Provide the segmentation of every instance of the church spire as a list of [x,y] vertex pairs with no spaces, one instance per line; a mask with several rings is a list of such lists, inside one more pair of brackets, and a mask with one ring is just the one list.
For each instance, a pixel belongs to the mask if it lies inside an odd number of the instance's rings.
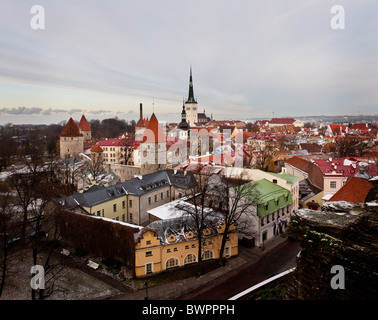
[[193,85],[192,74],[192,67],[190,67],[190,73],[189,86],[189,90],[188,101],[187,99],[186,103],[197,103],[194,97]]

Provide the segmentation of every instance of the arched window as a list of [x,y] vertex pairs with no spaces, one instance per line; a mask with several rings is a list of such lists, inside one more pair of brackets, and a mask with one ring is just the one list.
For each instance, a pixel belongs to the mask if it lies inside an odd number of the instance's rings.
[[188,264],[196,262],[196,256],[193,254],[189,254],[185,257],[184,262],[184,264]]
[[203,254],[203,255],[202,259],[205,260],[209,259],[213,259],[214,257],[213,251],[209,250],[206,250]]
[[169,258],[171,259],[167,260],[166,265],[167,270],[168,268],[172,268],[178,266],[179,264],[178,259],[174,258]]

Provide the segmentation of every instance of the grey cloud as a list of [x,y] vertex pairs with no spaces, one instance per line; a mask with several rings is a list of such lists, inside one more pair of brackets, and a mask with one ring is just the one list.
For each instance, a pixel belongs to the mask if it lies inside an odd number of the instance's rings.
[[43,109],[39,108],[33,108],[20,107],[16,108],[4,108],[0,109],[0,113],[4,114],[17,115],[36,115],[41,114],[41,113]]

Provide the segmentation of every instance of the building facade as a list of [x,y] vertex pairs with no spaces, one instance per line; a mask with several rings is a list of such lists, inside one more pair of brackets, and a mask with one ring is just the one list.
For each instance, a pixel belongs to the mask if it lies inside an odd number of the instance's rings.
[[[245,185],[251,191],[243,191],[243,196],[240,204],[236,204],[239,210],[243,210],[240,221],[238,223],[239,226],[243,226],[243,237],[249,240],[252,246],[263,246],[264,242],[283,232],[287,226],[292,212],[292,199],[290,191],[276,184],[265,179],[257,181],[251,182]],[[234,206],[235,199],[239,198],[234,196],[238,189],[230,188],[230,207]]]
[[[141,277],[151,275],[198,262],[198,238],[193,218],[189,217],[181,217],[171,219],[155,221],[143,229],[135,235],[135,271],[136,277]],[[224,231],[225,225],[220,218],[212,217],[207,220],[206,227],[203,231],[202,238],[202,260],[219,259],[222,238]],[[232,225],[228,234],[224,252],[224,257],[228,258],[238,254],[238,235],[236,227]]]

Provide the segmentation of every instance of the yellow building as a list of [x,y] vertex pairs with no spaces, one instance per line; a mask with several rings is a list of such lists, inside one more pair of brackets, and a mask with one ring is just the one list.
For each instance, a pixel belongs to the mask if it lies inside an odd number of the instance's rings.
[[[198,262],[198,239],[196,230],[194,226],[194,219],[188,216],[182,217],[155,221],[143,229],[135,235],[135,273],[136,277],[140,277],[154,274],[174,268],[183,266]],[[220,217],[212,217],[207,220],[206,226],[202,236],[202,260],[218,259],[219,257],[222,239],[224,231],[224,224]],[[233,224],[228,234],[224,252],[224,257],[231,257],[238,255],[238,235],[236,227]]]

